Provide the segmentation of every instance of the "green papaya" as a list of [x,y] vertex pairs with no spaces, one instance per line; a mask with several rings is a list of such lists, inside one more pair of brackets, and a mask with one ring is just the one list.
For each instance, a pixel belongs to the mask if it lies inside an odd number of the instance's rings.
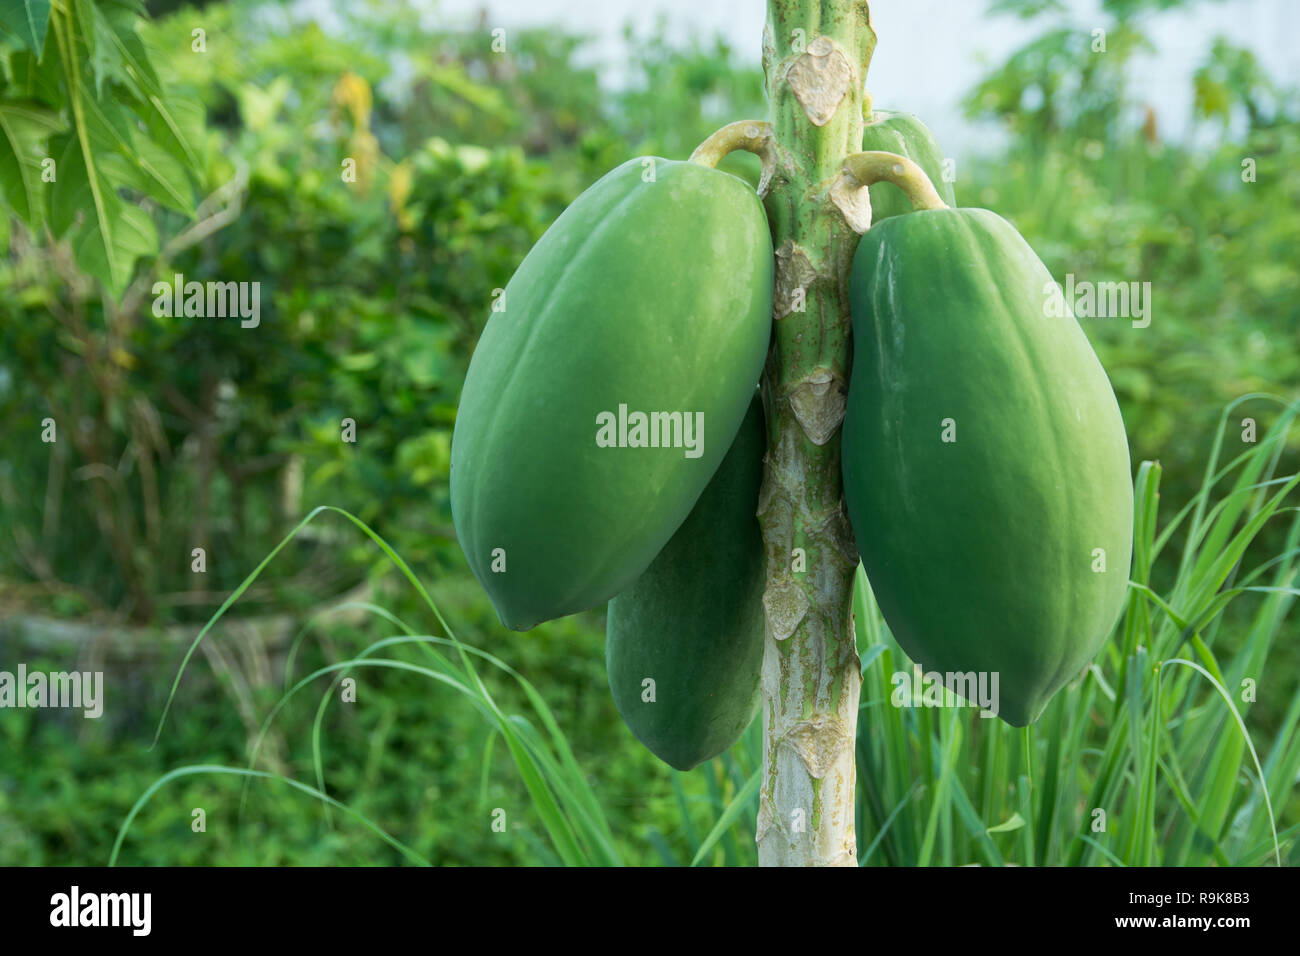
[[735,176],[696,164],[647,157],[629,161],[606,175],[573,202],[533,247],[499,297],[468,368],[452,439],[450,485],[454,524],[469,565],[495,605],[504,626],[519,630],[603,603],[633,584],[684,520],[730,446],[758,381],[770,338],[774,258],[766,216],[753,189]]
[[[953,184],[944,180],[943,173],[944,156],[934,136],[918,117],[910,113],[873,110],[866,120],[863,138],[863,151],[885,151],[901,155],[918,164],[930,179],[939,195],[948,206],[956,206]],[[891,184],[882,182],[871,185],[869,189],[873,224],[891,217],[911,212],[912,204],[903,192]]]
[[1123,422],[1108,379],[1080,326],[1052,291],[1058,290],[1044,265],[1011,224],[983,209],[938,209],[899,215],[867,230],[856,251],[850,283],[854,352],[841,449],[846,506],[870,583],[898,643],[928,672],[998,675],[998,714],[1015,727],[1035,721],[1053,694],[1092,660],[1115,623],[1125,598],[1131,557],[1133,502],[1129,455]]
[[636,583],[608,604],[606,652],[608,678],[615,703],[629,728],[644,745],[669,765],[684,772],[726,750],[739,738],[758,712],[764,641],[764,548],[756,516],[765,442],[762,403],[755,398],[728,453],[685,521]]

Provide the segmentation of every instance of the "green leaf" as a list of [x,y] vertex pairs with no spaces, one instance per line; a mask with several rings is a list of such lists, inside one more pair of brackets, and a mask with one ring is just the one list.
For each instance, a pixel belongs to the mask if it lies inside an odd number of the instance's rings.
[[62,110],[66,104],[66,93],[62,61],[58,44],[50,41],[43,56],[39,57],[25,50],[11,54],[9,63],[11,82],[9,90],[12,95],[31,99],[56,111]]
[[393,338],[392,345],[404,373],[412,386],[419,388],[431,388],[446,380],[450,366],[449,357],[452,347],[451,339],[447,332],[423,323],[410,323],[403,325],[399,334]]
[[99,231],[87,226],[78,231],[73,241],[74,256],[81,267],[102,281],[116,296],[120,295],[130,281],[137,259],[154,255],[158,250],[158,236],[152,220],[146,212],[137,206],[123,202],[114,195],[110,210],[116,207],[112,254],[111,259]]
[[0,101],[0,188],[13,211],[28,225],[35,226],[39,220],[42,203],[41,161],[46,157],[49,137],[63,126],[62,119],[55,113],[31,101]]
[[73,168],[83,163],[75,134],[67,133],[51,140],[50,147],[52,155],[56,156],[56,179],[51,195],[49,225],[54,235],[59,238],[74,228],[80,220],[80,212],[86,200],[87,189],[84,171]]
[[104,81],[108,79],[121,84],[135,95],[143,98],[144,94],[137,82],[136,77],[129,73],[112,28],[97,5],[90,0],[72,0],[75,16],[76,37],[84,48],[85,58],[93,77],[96,97],[103,96]]
[[99,166],[116,186],[127,186],[153,198],[161,204],[190,216],[194,210],[193,193],[186,169],[160,146],[150,140],[137,129],[130,114],[115,105],[85,99],[83,103],[88,133],[93,143],[111,144],[112,149],[97,154]]
[[1010,832],[1020,829],[1026,825],[1025,821],[1019,812],[1015,812],[1008,820],[1001,824],[988,828],[987,832],[991,834],[993,833]]
[[288,77],[280,74],[264,89],[252,83],[244,83],[234,91],[244,124],[254,133],[264,133],[283,107],[292,90],[292,84]]
[[144,14],[143,9],[134,9],[124,6],[112,6],[95,9],[106,30],[100,32],[100,40],[110,42],[143,91],[150,96],[163,96],[164,90],[146,52],[143,42],[136,30]]
[[51,0],[0,0],[0,27],[17,36],[32,53],[39,56],[43,47],[50,17]]
[[132,103],[131,108],[142,120],[151,139],[188,169],[199,170],[204,166],[194,145],[202,142],[205,129],[206,117],[202,104],[194,100],[166,100],[161,97],[150,97],[149,101]]
[[379,355],[372,351],[339,356],[338,363],[342,369],[352,372],[365,371],[377,367],[379,363]]
[[197,103],[169,102],[166,92],[150,60],[144,44],[136,30],[139,19],[129,8],[119,7],[108,10],[101,18],[104,26],[100,41],[110,44],[133,81],[133,88],[138,92],[138,102],[132,106],[144,121],[153,140],[165,149],[180,163],[189,168],[196,168],[199,164],[191,143],[195,132],[202,129],[202,108]]
[[143,210],[122,201],[94,163],[87,165],[86,155],[100,155],[107,148],[103,143],[92,142],[85,152],[76,137],[68,136],[57,166],[57,179],[51,199],[51,227],[56,235],[71,235],[74,257],[83,269],[98,278],[116,294],[121,292],[129,280],[136,258],[156,253],[158,238],[152,222]]

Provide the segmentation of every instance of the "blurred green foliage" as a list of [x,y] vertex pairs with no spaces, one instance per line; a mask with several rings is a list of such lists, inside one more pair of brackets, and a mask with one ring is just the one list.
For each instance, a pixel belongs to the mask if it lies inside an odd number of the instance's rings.
[[[605,684],[599,610],[505,638],[453,541],[447,497],[448,448],[460,383],[492,298],[539,235],[573,197],[607,170],[638,152],[681,158],[721,123],[765,114],[761,74],[720,40],[673,48],[661,35],[635,38],[626,88],[608,89],[579,58],[582,39],[549,31],[511,31],[508,54],[493,54],[488,30],[430,31],[405,4],[349,5],[331,33],[273,3],[206,4],[207,53],[189,53],[195,15],[181,11],[150,23],[142,34],[171,97],[206,109],[194,221],[137,190],[122,192],[157,224],[162,246],[116,300],[88,279],[64,243],[14,220],[0,267],[0,409],[7,435],[0,471],[0,594],[7,612],[35,611],[116,624],[200,623],[314,504],[342,504],[372,524],[423,577],[470,643],[501,654],[540,687],[597,783],[627,862],[683,861],[736,787],[736,766],[720,760],[682,777],[639,749],[616,715]],[[958,157],[958,200],[994,209],[1014,222],[1058,278],[1152,282],[1154,302],[1150,328],[1110,318],[1083,321],[1118,391],[1135,459],[1160,458],[1165,500],[1181,507],[1198,485],[1214,419],[1227,401],[1253,389],[1295,396],[1300,385],[1299,172],[1290,161],[1300,146],[1297,94],[1275,85],[1248,52],[1216,41],[1194,79],[1199,133],[1216,143],[1208,149],[1168,143],[1127,82],[1132,55],[1151,46],[1153,2],[1108,2],[1107,56],[1053,3],[1000,4],[1042,22],[1042,34],[993,70],[966,100],[970,116],[1002,128],[1008,146],[995,155]],[[104,862],[125,812],[158,774],[181,763],[242,763],[251,731],[241,705],[263,715],[279,695],[273,685],[188,676],[158,749],[145,749],[177,661],[175,653],[118,663],[111,719],[67,723],[12,711],[0,721],[0,863]],[[368,707],[331,710],[324,729],[331,792],[442,863],[552,862],[545,835],[527,818],[525,792],[498,747],[490,772],[480,772],[488,729],[463,702],[401,674],[370,673],[361,681]],[[187,778],[135,823],[123,863],[398,863],[396,852],[283,786],[256,784],[243,828],[234,826],[239,781]],[[388,588],[376,551],[340,521],[318,521],[295,540],[232,613],[290,610],[304,620],[320,602],[369,577],[398,615],[414,607],[405,591]],[[260,282],[263,320],[255,330],[231,320],[156,317],[151,308],[153,282],[186,279]],[[300,700],[280,719],[283,771],[309,780],[312,701]],[[295,669],[299,675],[388,632],[334,624]],[[500,805],[518,821],[520,840],[491,833],[489,812]],[[208,834],[189,833],[191,807],[209,808]],[[756,180],[756,161],[738,154],[725,167]],[[191,572],[191,548],[207,549],[207,574]],[[58,422],[58,444],[39,441],[44,418]],[[1279,660],[1293,680],[1299,666],[1293,646]],[[1257,180],[1242,182],[1242,159],[1255,160]],[[357,442],[340,440],[346,418],[356,421]],[[505,684],[492,690],[507,704],[520,703]]]

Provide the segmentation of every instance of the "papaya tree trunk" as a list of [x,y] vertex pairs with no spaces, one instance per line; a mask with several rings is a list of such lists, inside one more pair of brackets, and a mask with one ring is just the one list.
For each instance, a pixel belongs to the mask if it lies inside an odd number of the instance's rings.
[[842,171],[844,158],[862,149],[865,74],[876,40],[864,0],[769,0],[762,55],[771,111],[774,165],[762,188],[776,251],[773,345],[763,378],[769,440],[758,512],[767,556],[765,653],[762,672],[764,745],[757,842],[760,865],[857,865],[854,810],[855,740],[861,678],[852,620],[852,586],[858,555],[844,506],[840,465],[840,428],[845,412],[850,358],[848,276],[858,236],[871,223],[867,189]]

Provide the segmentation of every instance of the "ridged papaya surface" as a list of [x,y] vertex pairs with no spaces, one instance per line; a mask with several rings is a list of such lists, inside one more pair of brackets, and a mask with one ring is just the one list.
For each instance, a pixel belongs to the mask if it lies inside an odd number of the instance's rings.
[[1121,413],[1104,371],[1074,317],[1048,318],[1049,272],[1009,222],[984,209],[944,209],[897,216],[867,230],[856,252],[851,282],[854,353],[842,447],[846,504],[868,578],[891,630],[907,653],[928,671],[998,673],[999,715],[1015,727],[1035,721],[1052,695],[1096,656],[1125,599],[1131,554],[1133,503],[1129,455]]
[[[952,183],[943,181],[943,154],[934,136],[918,117],[910,113],[873,110],[864,126],[863,147],[865,151],[884,151],[899,154],[917,163],[927,175],[941,198],[949,206],[956,206]],[[887,218],[911,212],[913,208],[912,203],[901,190],[891,184],[882,182],[871,185],[869,191],[872,208],[872,223],[878,223]]]
[[766,216],[752,187],[731,175],[692,163],[634,159],[607,174],[572,203],[530,251],[504,290],[503,310],[492,313],[468,369],[452,440],[450,484],[454,523],[465,555],[506,626],[519,630],[603,603],[629,586],[643,572],[686,517],[732,443],[758,380],[770,338],[773,256]]
[[[627,590],[609,602],[606,647],[608,677],[616,705],[632,733],[658,757],[678,770],[686,771],[726,750],[737,740],[758,712],[764,641],[764,548],[756,516],[765,440],[761,402],[755,399],[731,448],[684,523],[641,577]],[[654,699],[649,701],[646,680],[653,680]]]

